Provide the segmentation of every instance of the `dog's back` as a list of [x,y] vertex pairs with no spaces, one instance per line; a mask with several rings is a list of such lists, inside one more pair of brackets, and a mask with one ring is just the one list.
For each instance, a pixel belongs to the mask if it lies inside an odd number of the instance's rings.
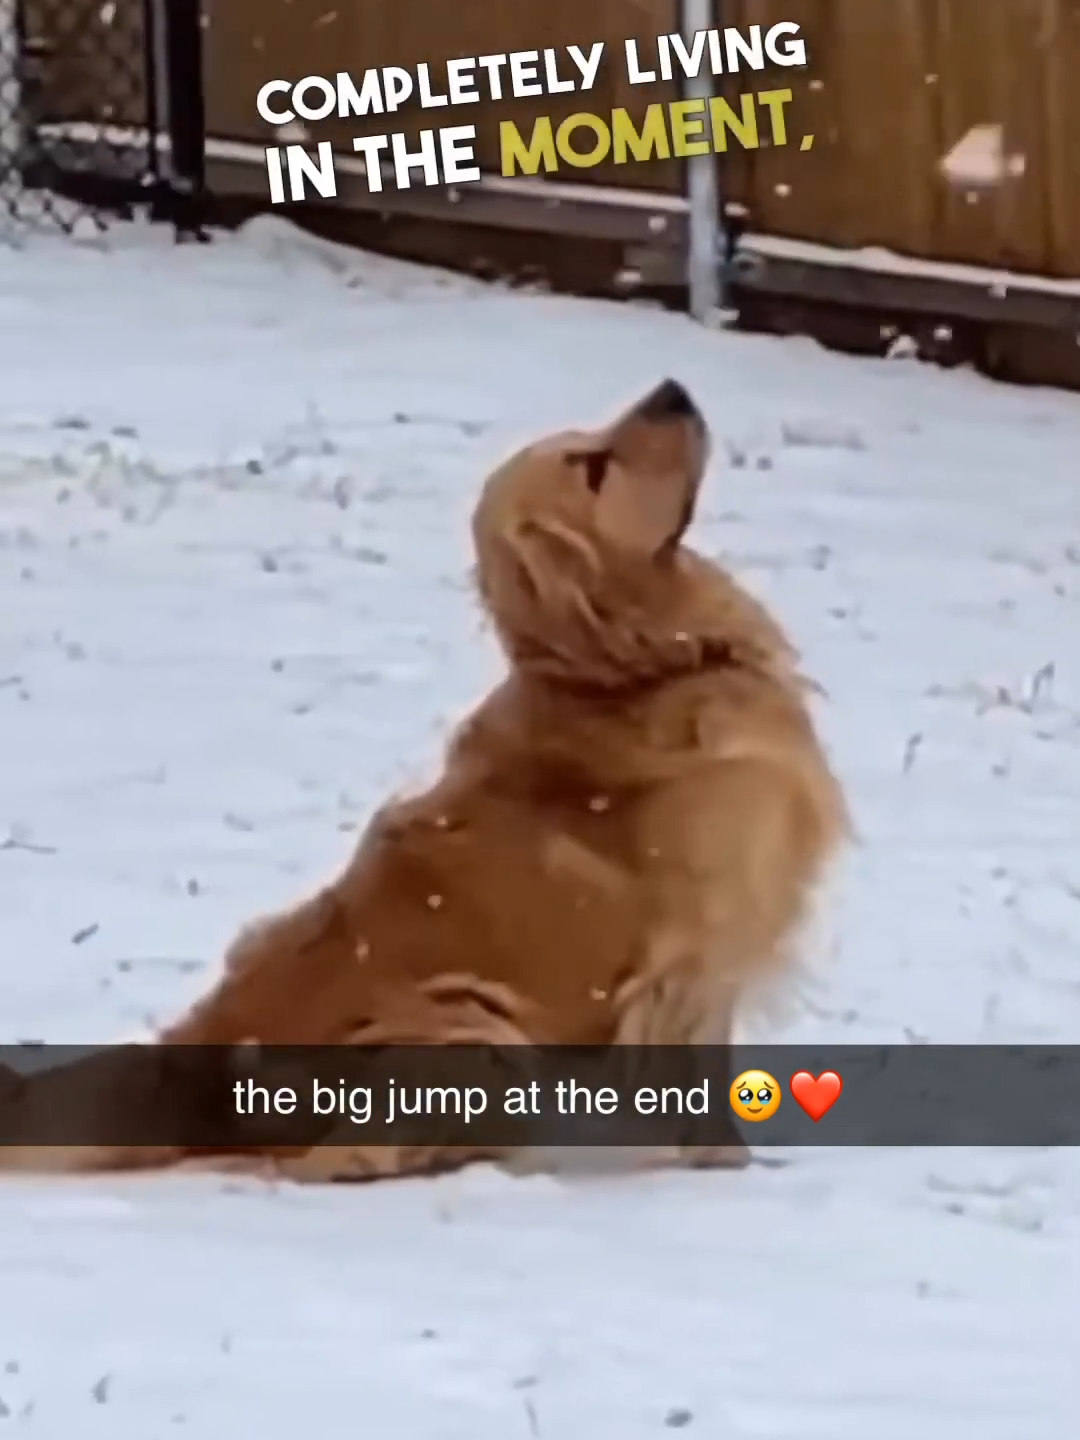
[[167,1036],[184,1044],[238,1041],[331,1043],[346,1038],[447,1039],[476,1007],[528,1040],[574,1044],[623,1038],[678,1043],[703,1036],[724,1040],[739,986],[785,960],[787,944],[808,910],[815,883],[843,829],[843,804],[807,714],[802,689],[779,651],[774,669],[738,654],[738,645],[689,674],[609,697],[517,674],[492,694],[462,728],[449,753],[444,778],[425,795],[389,806],[375,818],[347,870],[315,901],[240,938],[222,986]]

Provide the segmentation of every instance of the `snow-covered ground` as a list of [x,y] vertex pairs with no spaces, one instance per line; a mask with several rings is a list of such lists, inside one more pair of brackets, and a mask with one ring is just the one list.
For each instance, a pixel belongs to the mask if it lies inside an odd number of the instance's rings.
[[[711,333],[657,310],[516,294],[329,248],[269,219],[205,248],[172,248],[167,234],[123,226],[94,246],[39,238],[0,253],[0,1038],[103,1041],[143,1032],[198,992],[240,921],[293,898],[339,862],[375,801],[427,774],[445,731],[499,669],[468,587],[467,515],[486,467],[510,445],[559,423],[596,420],[669,373],[689,383],[715,426],[719,451],[696,535],[779,608],[828,694],[820,717],[851,792],[861,839],[839,883],[820,983],[778,1039],[1080,1042],[1080,399],[897,362],[856,362],[805,343]],[[385,1188],[307,1190],[197,1177],[73,1182],[0,1180],[0,1435],[119,1440],[311,1435],[323,1440],[637,1440],[676,1429],[719,1440],[1067,1440],[1080,1407],[1075,1357],[1080,1211],[1078,1152],[816,1151],[779,1170],[624,1179],[513,1179],[488,1169]]]

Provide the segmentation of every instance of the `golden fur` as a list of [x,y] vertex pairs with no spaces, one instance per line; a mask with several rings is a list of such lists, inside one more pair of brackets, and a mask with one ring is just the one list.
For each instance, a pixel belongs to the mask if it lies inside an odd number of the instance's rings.
[[[473,519],[478,588],[508,660],[508,676],[461,725],[434,788],[377,812],[343,872],[310,900],[241,934],[228,953],[220,983],[160,1037],[171,1044],[401,1042],[724,1043],[741,987],[785,966],[825,867],[846,830],[844,801],[813,728],[794,652],[775,621],[727,573],[683,544],[708,456],[705,424],[681,387],[669,382],[600,431],[553,436],[511,457],[487,481]],[[485,1153],[471,1149],[405,1152],[353,1144],[325,1145],[279,1162],[284,1173],[314,1180],[432,1168]],[[178,1157],[85,1150],[72,1168],[159,1162]],[[737,1162],[734,1152],[701,1157],[687,1139],[687,1156]]]

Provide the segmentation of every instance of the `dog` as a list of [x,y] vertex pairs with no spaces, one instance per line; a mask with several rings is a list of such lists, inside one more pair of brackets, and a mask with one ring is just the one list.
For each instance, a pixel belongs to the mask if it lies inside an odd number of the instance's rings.
[[[314,897],[241,933],[227,954],[219,983],[159,1037],[170,1046],[456,1044],[666,1045],[727,1044],[742,988],[787,968],[828,866],[848,831],[845,799],[814,728],[797,656],[777,621],[728,574],[685,544],[710,453],[707,424],[685,388],[669,379],[604,428],[550,436],[510,457],[486,482],[473,518],[477,589],[507,660],[508,675],[459,727],[434,787],[376,812],[343,872]],[[493,1155],[489,1146],[365,1146],[345,1127],[330,1143],[270,1160],[275,1174],[316,1181],[429,1171]],[[53,1170],[178,1163],[181,1154],[88,1147],[54,1153]],[[708,1150],[689,1133],[664,1159],[683,1163],[745,1164],[741,1141]]]

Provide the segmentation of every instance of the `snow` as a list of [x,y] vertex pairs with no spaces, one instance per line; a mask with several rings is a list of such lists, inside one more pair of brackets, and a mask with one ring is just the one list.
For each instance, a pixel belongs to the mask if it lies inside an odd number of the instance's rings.
[[[0,1040],[106,1041],[143,1033],[202,989],[237,924],[304,891],[338,863],[375,802],[429,774],[446,730],[499,671],[468,586],[468,514],[484,469],[510,446],[554,425],[598,419],[668,373],[691,385],[715,427],[718,457],[696,533],[781,612],[827,693],[819,718],[852,794],[860,840],[838,879],[814,982],[780,1029],[768,1009],[747,1014],[746,1038],[824,1041],[1080,1042],[1080,687],[1076,640],[1080,618],[1080,399],[905,363],[830,356],[809,342],[717,334],[655,309],[525,295],[335,249],[268,218],[206,247],[177,247],[150,226],[117,226],[95,244],[33,236],[0,255]],[[293,1436],[458,1440],[634,1440],[675,1430],[729,1440],[1065,1440],[1080,1399],[1067,1336],[1075,1333],[1080,1181],[1076,1152],[821,1149],[741,1174],[513,1178],[489,1169],[381,1188],[303,1189],[208,1177],[0,1181],[0,1430],[30,1437]]]
[[975,125],[968,130],[939,162],[939,172],[954,186],[978,189],[998,186],[1010,178],[1017,179],[1025,173],[1026,157],[1020,152],[1006,153],[1004,125],[995,123]]
[[1035,275],[1019,271],[935,260],[901,254],[880,246],[846,247],[832,246],[790,237],[747,232],[739,238],[739,253],[821,266],[829,266],[955,284],[986,291],[1000,298],[1011,292],[1021,294],[1036,293],[1068,300],[1080,298],[1080,278],[1063,278]]

